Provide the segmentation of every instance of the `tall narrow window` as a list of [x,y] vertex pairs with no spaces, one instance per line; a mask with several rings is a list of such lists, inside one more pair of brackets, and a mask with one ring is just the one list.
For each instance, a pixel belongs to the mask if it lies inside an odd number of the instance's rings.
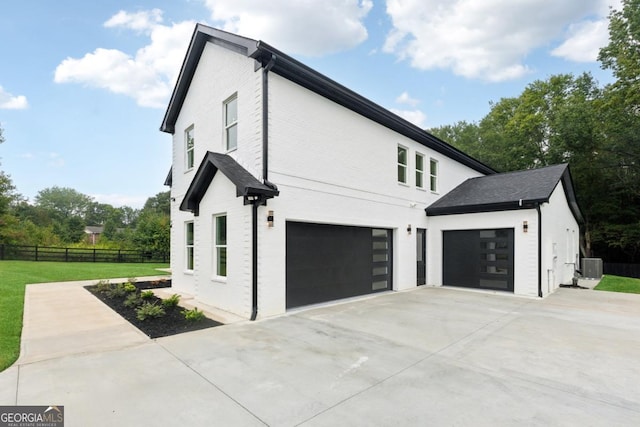
[[438,190],[438,161],[434,159],[430,159],[430,191],[435,192],[439,191]]
[[424,155],[420,154],[421,153],[416,153],[415,164],[415,184],[417,188],[424,188]]
[[227,219],[226,215],[214,216],[214,227],[215,257],[216,275],[222,277],[227,277]]
[[185,232],[186,254],[185,252],[186,258],[186,269],[190,271],[194,270],[194,224],[191,220],[191,222],[185,222]]
[[398,146],[397,157],[397,178],[399,183],[407,184],[407,171],[408,155],[406,147]]
[[238,125],[237,102],[237,96],[235,95],[224,103],[225,127],[225,138],[226,150],[229,151],[233,150],[237,148],[237,139],[238,135],[237,133]]
[[188,170],[194,168],[194,162],[195,158],[194,151],[195,142],[194,135],[194,126],[190,126],[185,132],[185,149],[186,169]]

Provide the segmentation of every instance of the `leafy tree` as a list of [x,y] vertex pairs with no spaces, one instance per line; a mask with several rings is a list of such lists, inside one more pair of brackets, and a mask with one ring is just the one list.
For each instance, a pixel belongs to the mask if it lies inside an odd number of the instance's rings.
[[170,197],[170,191],[161,192],[152,197],[148,198],[143,208],[143,212],[147,212],[149,211],[166,215],[170,215],[171,206]]
[[632,109],[637,109],[640,105],[640,0],[621,0],[621,9],[612,9],[609,15],[609,44],[600,50],[598,58],[603,68],[612,70],[616,80],[612,87],[617,91],[623,92],[627,97],[623,103]]
[[50,211],[60,218],[79,217],[84,218],[93,202],[92,198],[77,191],[71,188],[54,186],[40,191],[35,198],[35,205]]
[[161,213],[147,212],[140,215],[137,226],[134,233],[133,238],[135,244],[139,249],[168,253],[170,249],[170,216]]

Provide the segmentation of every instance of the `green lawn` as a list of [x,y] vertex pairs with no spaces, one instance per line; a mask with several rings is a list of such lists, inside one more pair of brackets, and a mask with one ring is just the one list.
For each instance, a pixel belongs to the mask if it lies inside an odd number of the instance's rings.
[[96,263],[33,262],[26,261],[0,261],[0,371],[4,370],[14,362],[19,355],[23,315],[25,284],[81,280],[136,277],[162,275],[166,274],[155,269],[160,268],[168,268],[167,264],[130,264]]
[[624,277],[609,275],[605,275],[600,282],[594,289],[597,290],[618,292],[631,293],[640,293],[640,279]]

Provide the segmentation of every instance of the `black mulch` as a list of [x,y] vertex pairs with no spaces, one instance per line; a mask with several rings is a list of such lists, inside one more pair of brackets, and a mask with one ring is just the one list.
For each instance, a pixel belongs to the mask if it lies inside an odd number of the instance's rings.
[[[181,312],[186,309],[180,306],[169,307],[165,307],[165,315],[158,318],[150,318],[143,321],[138,320],[136,316],[135,308],[129,308],[124,306],[124,301],[127,296],[109,298],[104,293],[98,292],[98,285],[84,287],[90,292],[104,303],[145,334],[151,338],[155,338],[173,335],[222,325],[222,324],[206,317],[200,320],[195,321],[191,320],[186,320]],[[144,290],[150,289],[171,287],[171,280],[162,280],[151,282],[139,282],[135,283],[138,293]],[[155,296],[145,300],[151,303],[161,304],[161,299]]]

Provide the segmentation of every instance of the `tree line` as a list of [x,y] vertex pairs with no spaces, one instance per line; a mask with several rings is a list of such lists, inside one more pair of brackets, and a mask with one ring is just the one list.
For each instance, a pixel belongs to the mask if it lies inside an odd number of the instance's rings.
[[569,163],[579,204],[585,218],[583,230],[585,255],[601,257],[610,262],[640,262],[640,0],[623,0],[621,10],[611,10],[609,17],[609,44],[600,50],[598,58],[603,68],[612,71],[615,81],[602,87],[589,72],[580,75],[560,74],[530,83],[518,97],[504,98],[490,104],[490,112],[478,122],[463,121],[428,130],[435,135],[500,172],[535,168],[560,163]]
[[[93,198],[70,188],[53,186],[39,191],[32,204],[18,192],[9,175],[0,170],[0,244],[81,247],[89,246],[103,248],[136,249],[168,253],[170,246],[170,192],[162,192],[148,198],[142,209],[135,209],[127,206],[115,207],[109,204],[96,202]],[[85,226],[103,226],[103,231],[96,242],[90,239],[85,231]],[[0,143],[3,142],[1,127],[0,129]]]

